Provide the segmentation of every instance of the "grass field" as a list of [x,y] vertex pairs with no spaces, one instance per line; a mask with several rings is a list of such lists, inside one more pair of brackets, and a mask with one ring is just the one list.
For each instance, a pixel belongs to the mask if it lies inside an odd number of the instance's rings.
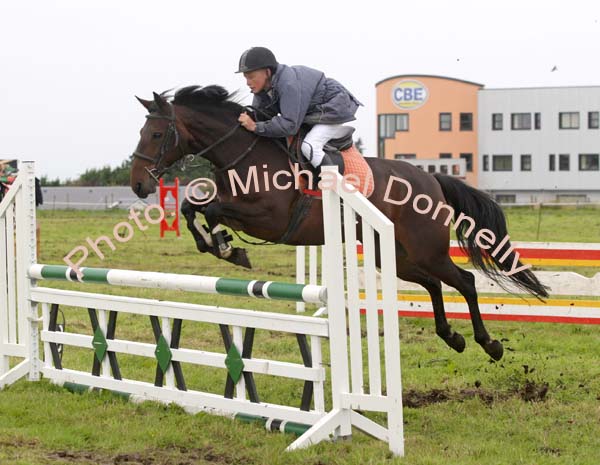
[[[287,454],[282,452],[294,436],[264,432],[260,427],[204,414],[190,415],[177,408],[152,403],[134,404],[107,393],[72,394],[45,381],[36,384],[22,381],[0,392],[0,464],[304,464],[424,464],[439,465],[600,464],[600,328],[589,326],[500,322],[487,322],[491,335],[504,341],[505,358],[494,364],[475,343],[469,321],[452,322],[468,341],[464,354],[453,352],[436,336],[432,319],[401,319],[406,458],[396,460],[388,454],[387,445],[358,433],[348,442],[324,443],[303,451]],[[294,280],[294,250],[284,246],[248,247],[254,270],[246,271],[197,253],[190,236],[184,231],[182,239],[159,239],[157,226],[141,232],[136,229],[134,238],[110,253],[105,247],[106,260],[89,257],[85,266],[93,266],[286,281]],[[513,240],[600,242],[600,211],[592,209],[544,209],[541,215],[535,210],[507,209],[509,231]],[[98,212],[39,212],[42,235],[40,263],[61,263],[62,257],[88,237],[111,236],[114,225],[127,219],[124,211]],[[294,313],[294,304],[243,298],[89,285],[87,291]],[[278,333],[258,332],[254,356],[302,363],[295,339]],[[257,376],[258,391],[265,400],[298,404],[302,383]],[[184,324],[182,347],[223,350],[217,327]],[[184,366],[186,380],[191,387],[221,394],[224,383],[224,370]],[[134,316],[120,319],[116,336],[152,342],[150,322]],[[119,360],[126,377],[152,381],[156,362],[121,356]],[[65,317],[68,331],[92,334],[86,311],[65,309]],[[92,352],[68,348],[63,357],[66,366],[90,370]],[[70,288],[74,285],[46,282],[50,287]]]

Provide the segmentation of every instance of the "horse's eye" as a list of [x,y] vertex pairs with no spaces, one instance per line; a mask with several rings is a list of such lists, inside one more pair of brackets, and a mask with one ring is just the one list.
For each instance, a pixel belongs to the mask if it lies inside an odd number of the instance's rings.
[[153,139],[158,139],[162,137],[162,133],[158,132],[154,132],[152,135]]

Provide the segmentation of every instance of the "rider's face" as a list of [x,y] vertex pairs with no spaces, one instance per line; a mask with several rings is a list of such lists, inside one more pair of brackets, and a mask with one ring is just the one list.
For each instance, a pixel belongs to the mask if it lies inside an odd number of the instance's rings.
[[260,69],[252,71],[243,73],[246,80],[248,86],[253,94],[256,94],[264,90],[269,90],[270,86],[270,81],[271,71],[268,69]]

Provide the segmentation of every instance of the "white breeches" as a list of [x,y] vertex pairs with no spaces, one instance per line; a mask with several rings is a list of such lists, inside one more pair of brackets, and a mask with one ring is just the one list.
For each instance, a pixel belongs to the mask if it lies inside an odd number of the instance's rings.
[[324,156],[323,147],[329,140],[339,138],[346,134],[346,128],[341,124],[315,124],[307,134],[302,143],[301,150],[306,159],[316,168],[320,165]]

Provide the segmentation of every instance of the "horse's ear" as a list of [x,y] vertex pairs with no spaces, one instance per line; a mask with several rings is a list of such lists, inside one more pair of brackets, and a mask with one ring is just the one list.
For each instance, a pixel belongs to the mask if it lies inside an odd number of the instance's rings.
[[146,100],[135,96],[138,101],[149,111],[147,112],[151,112],[156,110],[156,106],[154,102],[150,100]]
[[158,94],[155,92],[153,92],[154,100],[155,105],[159,108],[158,109],[164,113],[168,113],[168,107],[169,105],[167,101],[162,95]]

